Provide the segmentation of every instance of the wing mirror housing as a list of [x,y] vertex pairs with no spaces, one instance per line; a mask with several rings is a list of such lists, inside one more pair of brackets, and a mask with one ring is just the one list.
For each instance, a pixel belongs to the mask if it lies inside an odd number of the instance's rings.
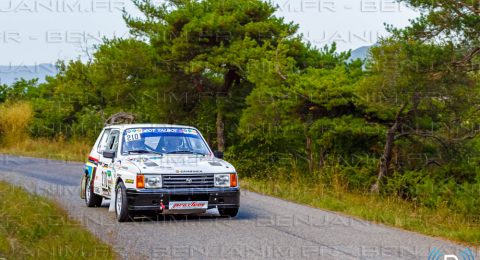
[[116,152],[114,151],[104,151],[103,153],[103,157],[106,158],[112,159],[112,161],[115,157],[116,156]]
[[214,151],[214,155],[216,158],[223,159],[224,157],[224,153],[220,151]]

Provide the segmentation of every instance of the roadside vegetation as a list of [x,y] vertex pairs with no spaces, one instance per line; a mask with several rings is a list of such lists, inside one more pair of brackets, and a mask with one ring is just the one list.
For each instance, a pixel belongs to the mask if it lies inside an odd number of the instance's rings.
[[[41,85],[34,80],[21,80],[9,86],[0,86],[1,109],[8,111],[17,107],[31,111],[27,128],[19,116],[17,125],[0,123],[2,151],[37,156],[81,159],[97,136],[106,118],[119,111],[134,113],[137,122],[155,122],[193,125],[199,128],[213,147],[226,153],[227,158],[235,164],[251,189],[312,205],[336,210],[396,226],[470,243],[479,243],[478,226],[480,222],[480,139],[478,135],[480,127],[480,21],[478,1],[428,1],[400,0],[424,14],[405,28],[387,27],[391,34],[372,47],[367,60],[349,60],[350,52],[338,52],[333,44],[319,49],[303,41],[296,25],[274,15],[276,9],[271,4],[256,0],[167,1],[163,6],[144,0],[134,0],[145,19],[125,15],[125,21],[131,32],[132,38],[104,40],[88,62],[75,61],[58,63],[60,73]],[[305,192],[284,194],[266,183],[294,187]],[[20,129],[29,135],[20,139],[11,133]]]
[[18,102],[6,102],[0,105],[0,153],[12,154],[61,160],[68,161],[84,161],[85,157],[90,151],[92,141],[76,140],[71,139],[67,140],[61,135],[56,135],[55,138],[36,138],[32,139],[29,131],[33,118],[33,113],[32,105],[26,101]]
[[380,197],[369,193],[357,193],[349,191],[339,183],[335,186],[327,186],[318,182],[291,182],[287,180],[272,180],[241,178],[242,188],[248,190],[318,208],[339,212],[365,220],[383,224],[428,235],[463,243],[472,246],[480,246],[480,224],[476,217],[452,212],[448,207],[438,207],[434,209],[409,202],[395,196],[384,196]]
[[78,140],[74,141],[61,139],[54,139],[40,138],[32,139],[28,138],[8,146],[0,146],[0,153],[5,154],[20,155],[25,156],[51,159],[65,161],[77,161],[81,162],[85,160],[90,152],[93,142],[82,141]]
[[116,255],[109,246],[100,241],[87,231],[78,223],[69,219],[68,215],[58,206],[44,198],[30,194],[20,188],[9,185],[0,181],[0,258],[11,259],[117,259]]

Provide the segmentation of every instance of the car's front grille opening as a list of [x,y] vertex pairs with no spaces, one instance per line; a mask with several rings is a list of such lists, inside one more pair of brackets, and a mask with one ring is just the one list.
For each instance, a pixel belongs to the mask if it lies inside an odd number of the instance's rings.
[[162,175],[163,181],[163,188],[173,188],[171,189],[180,188],[214,188],[214,174],[172,174],[170,175]]

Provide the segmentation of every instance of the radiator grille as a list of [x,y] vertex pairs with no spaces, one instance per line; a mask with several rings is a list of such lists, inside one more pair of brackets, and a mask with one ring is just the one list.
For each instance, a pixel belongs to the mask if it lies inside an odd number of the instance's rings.
[[173,189],[178,188],[214,188],[214,174],[173,174],[171,175],[162,175],[163,184],[163,188],[169,188]]

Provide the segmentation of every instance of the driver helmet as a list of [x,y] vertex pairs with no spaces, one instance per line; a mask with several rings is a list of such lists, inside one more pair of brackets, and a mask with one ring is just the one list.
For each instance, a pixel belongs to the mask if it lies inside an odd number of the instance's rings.
[[178,137],[172,137],[174,136],[165,139],[165,146],[167,150],[176,150],[180,148],[183,144],[183,142],[182,138]]

